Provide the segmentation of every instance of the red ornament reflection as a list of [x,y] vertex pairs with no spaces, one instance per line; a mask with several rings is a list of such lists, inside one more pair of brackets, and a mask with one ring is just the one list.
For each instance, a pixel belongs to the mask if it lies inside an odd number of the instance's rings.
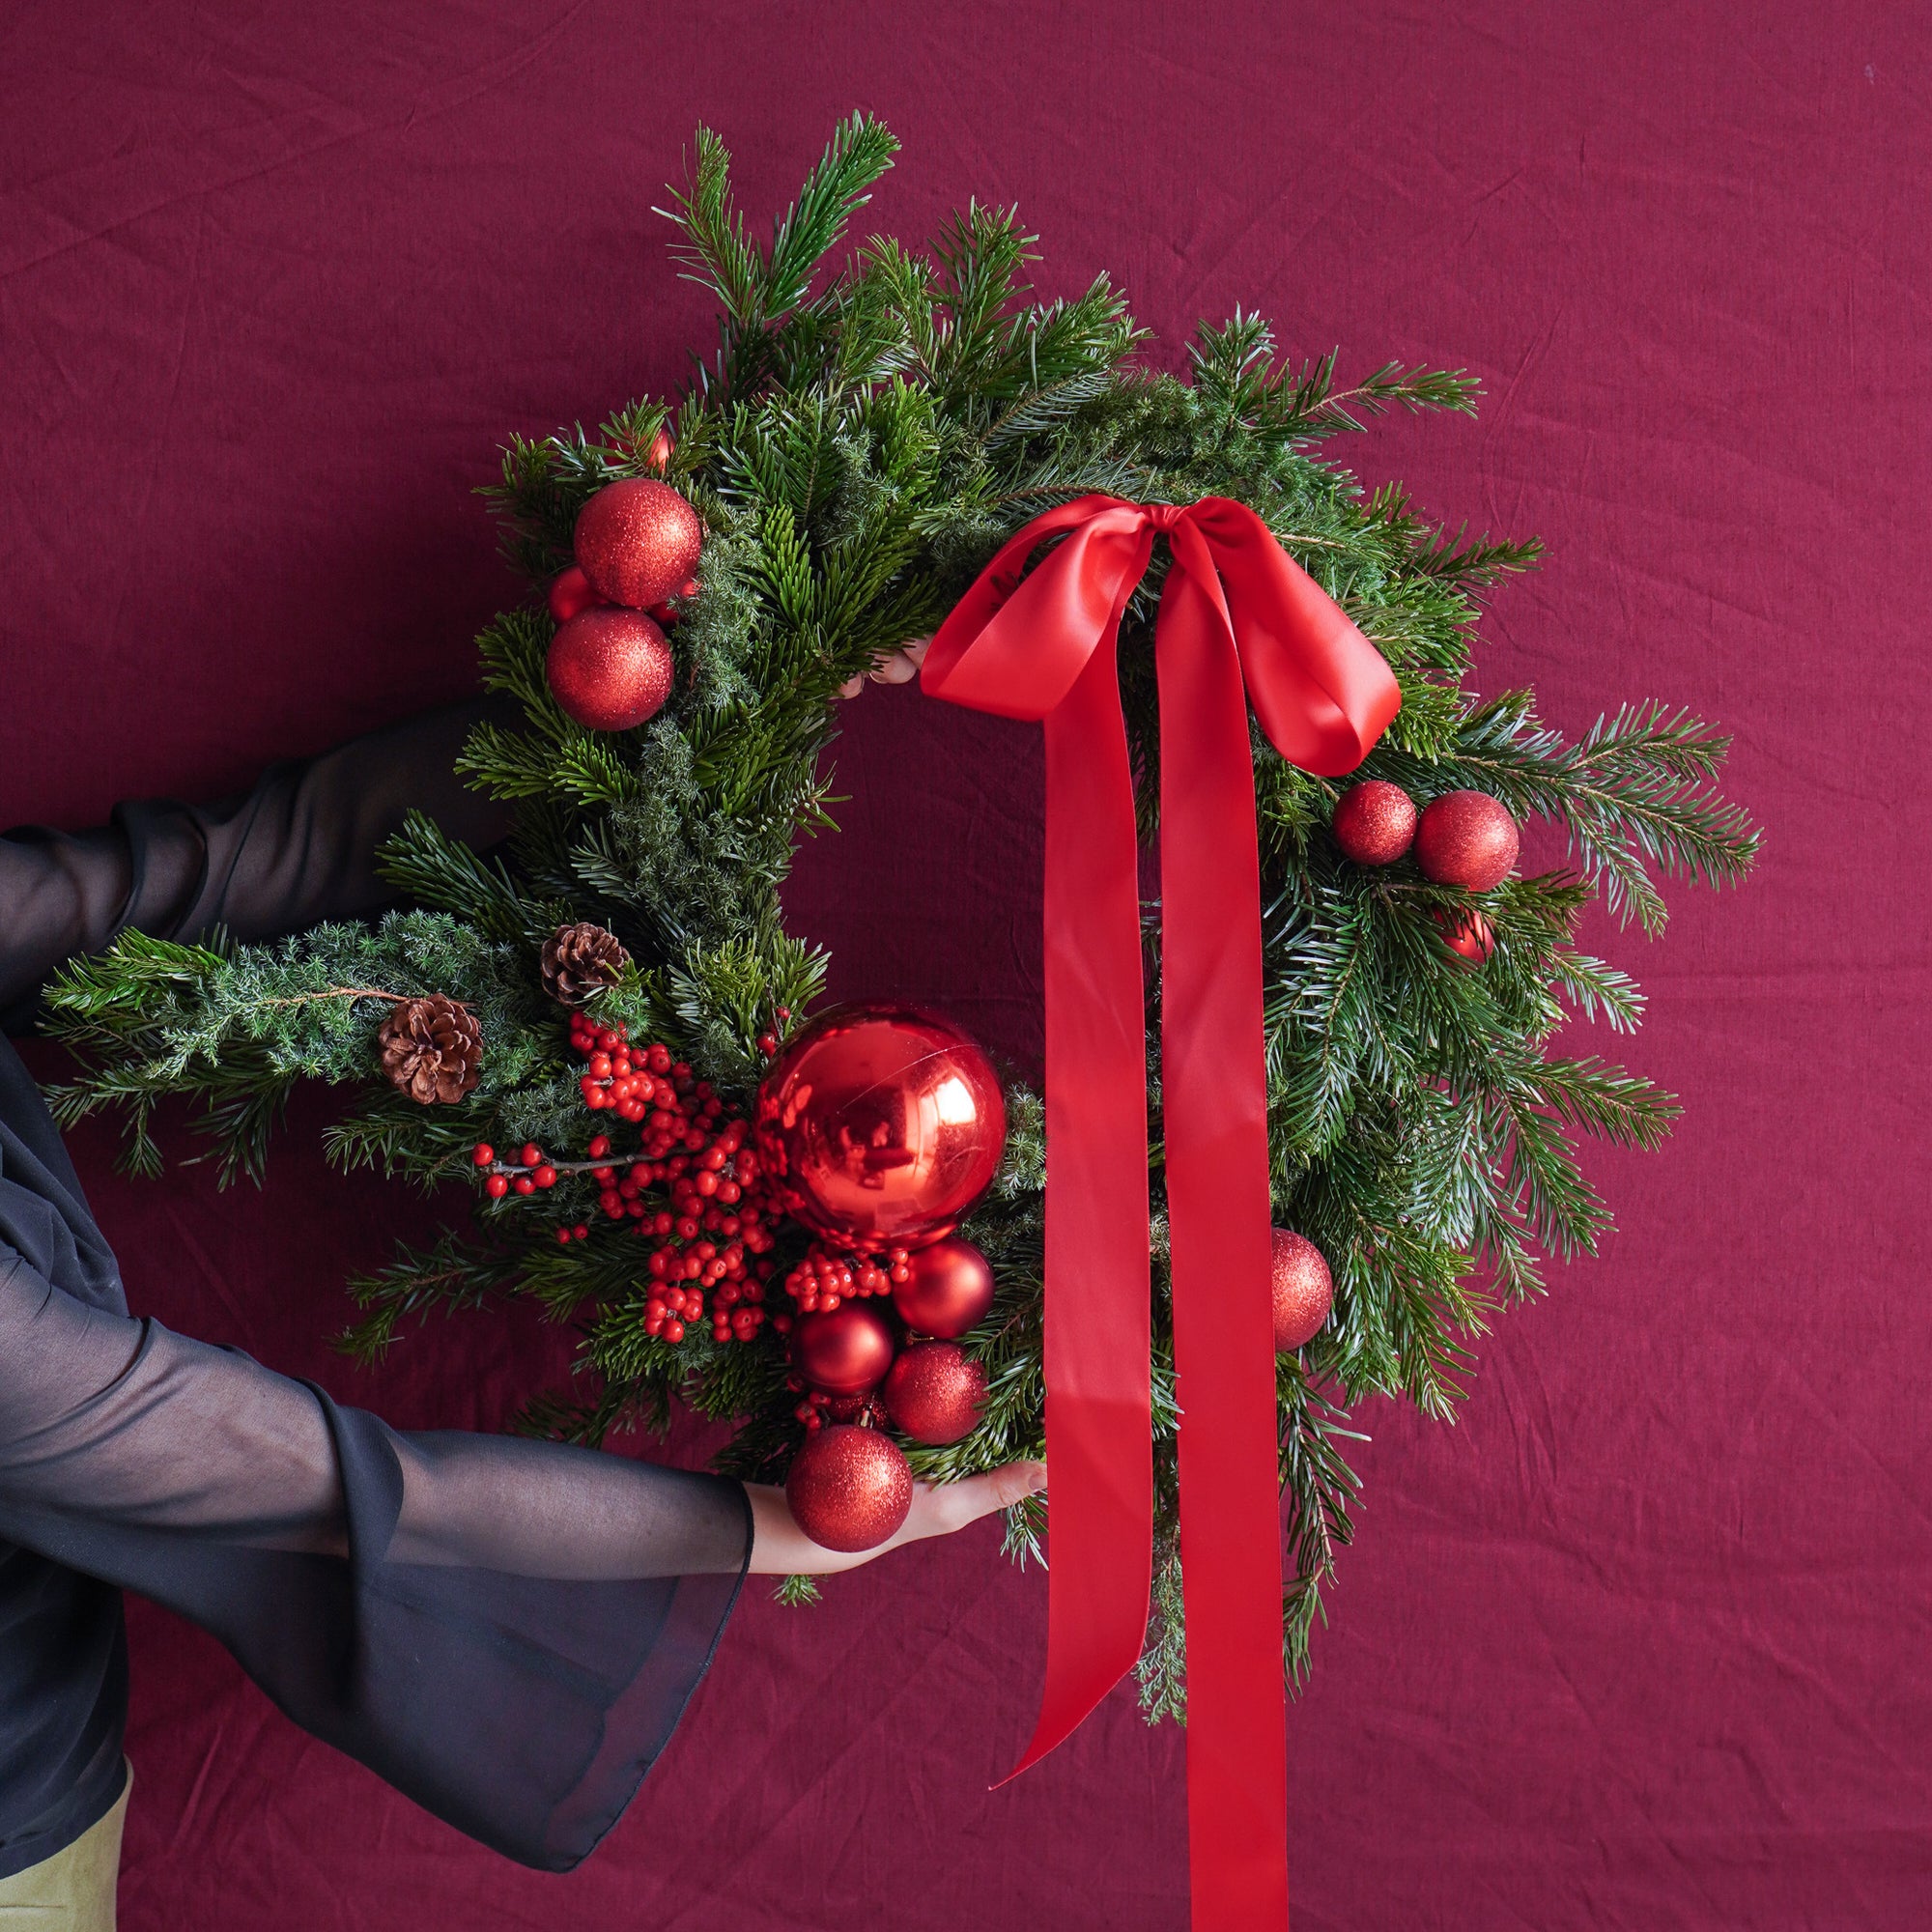
[[1004,1149],[1006,1119],[1001,1086],[983,1051],[955,1025],[932,1013],[910,1008],[869,1005],[838,1009],[810,1025],[781,1055],[758,1092],[754,1130],[759,1160],[783,1209],[832,1244],[856,1253],[922,1244],[947,1233],[989,1185]]

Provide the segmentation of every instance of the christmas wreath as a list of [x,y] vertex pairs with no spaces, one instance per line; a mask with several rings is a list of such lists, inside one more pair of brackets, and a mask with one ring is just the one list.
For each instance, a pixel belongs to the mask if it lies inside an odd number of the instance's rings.
[[[925,682],[964,701],[1008,610],[1005,649],[1028,675],[1043,600],[1118,552],[1095,662],[1118,687],[1133,825],[1152,841],[1177,752],[1167,639],[1232,626],[1256,706],[1235,712],[1252,763],[1267,1192],[1273,1224],[1272,1312],[1228,1312],[1250,1342],[1273,1320],[1274,1461],[1293,1549],[1280,1618],[1293,1677],[1350,1524],[1348,1406],[1384,1394],[1447,1419],[1490,1319],[1542,1288],[1542,1258],[1592,1252],[1609,1218],[1574,1151],[1579,1134],[1655,1148],[1676,1109],[1647,1079],[1551,1043],[1576,1015],[1631,1031],[1643,1008],[1631,978],[1573,943],[1592,897],[1654,934],[1665,923],[1659,877],[1737,881],[1757,844],[1747,815],[1713,788],[1727,740],[1661,702],[1625,703],[1573,742],[1538,721],[1526,690],[1482,700],[1463,682],[1483,598],[1538,546],[1447,535],[1391,486],[1367,494],[1321,450],[1390,410],[1473,412],[1478,387],[1465,375],[1392,365],[1338,387],[1333,356],[1290,366],[1257,315],[1198,330],[1181,376],[1140,361],[1145,335],[1104,274],[1075,300],[1027,301],[1031,240],[1011,212],[970,204],[923,253],[882,238],[828,262],[896,146],[881,125],[845,123],[764,246],[750,240],[712,133],[669,210],[678,263],[720,302],[720,341],[679,400],[630,403],[597,429],[511,441],[491,497],[532,594],[481,636],[485,684],[521,703],[522,724],[478,727],[460,768],[517,812],[509,848],[482,857],[414,816],[384,861],[413,909],[266,946],[164,944],[132,932],[50,989],[50,1025],[81,1064],[52,1099],[63,1122],[120,1109],[134,1168],[159,1168],[150,1115],[163,1095],[193,1095],[225,1176],[260,1176],[271,1127],[296,1083],[318,1078],[354,1091],[327,1142],[333,1161],[473,1193],[470,1221],[359,1281],[352,1350],[375,1357],[419,1316],[520,1294],[578,1327],[581,1387],[531,1402],[524,1426],[582,1442],[666,1422],[675,1402],[732,1424],[726,1470],[791,1483],[802,1521],[826,1539],[878,1540],[915,1477],[941,1482],[1043,1452],[1056,1309],[1044,1208],[1047,1104],[1083,1065],[1049,1057],[1046,1096],[1008,1081],[943,1017],[881,1007],[816,1016],[826,960],[786,929],[779,894],[799,835],[827,825],[838,691],[937,631]],[[1178,1437],[1171,1145],[1159,1112],[1146,1145],[1153,1581],[1138,1677],[1149,1714],[1179,1714],[1184,1696]],[[1290,721],[1327,718],[1303,757],[1263,713],[1261,657],[1287,638],[1313,694]],[[1179,1107],[1173,1012],[1149,994],[1134,1080]],[[1533,817],[1568,835],[1564,869],[1518,877],[1518,822]],[[1036,1552],[1045,1518],[1037,1498],[1009,1518],[1009,1548]]]

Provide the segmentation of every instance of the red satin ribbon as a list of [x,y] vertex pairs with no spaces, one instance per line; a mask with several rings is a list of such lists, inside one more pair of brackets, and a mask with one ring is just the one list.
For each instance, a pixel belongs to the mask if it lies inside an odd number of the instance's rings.
[[[1286,1727],[1258,861],[1247,701],[1284,757],[1323,776],[1352,770],[1399,709],[1399,689],[1383,659],[1244,504],[1216,497],[1179,507],[1087,496],[1035,519],[1004,546],[933,638],[921,676],[928,694],[973,708],[1044,724],[1046,760],[1045,980],[1047,1144],[1045,1408],[1052,1502],[1047,1674],[1037,1729],[1016,1774],[1062,1742],[1138,1660],[1148,1617],[1152,1530],[1147,1107],[1138,871],[1131,780],[1115,661],[1119,620],[1163,532],[1173,552],[1156,625],[1161,767],[1163,1132],[1170,1218],[1187,1644],[1189,1836],[1194,1922],[1200,1932],[1281,1932],[1288,1922]],[[1065,538],[1022,580],[1029,555],[1059,535]]]

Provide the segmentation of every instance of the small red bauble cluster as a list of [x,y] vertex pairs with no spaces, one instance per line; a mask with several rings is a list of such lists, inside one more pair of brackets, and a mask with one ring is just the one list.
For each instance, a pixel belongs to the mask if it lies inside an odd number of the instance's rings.
[[793,1460],[785,1484],[786,1500],[796,1522],[814,1543],[845,1553],[873,1548],[893,1537],[907,1520],[913,1495],[913,1480],[903,1453],[887,1437],[872,1428],[837,1424],[815,1432]]
[[[1350,787],[1337,803],[1331,826],[1337,843],[1347,858],[1365,866],[1389,866],[1412,848],[1418,868],[1428,880],[1475,893],[1492,892],[1512,872],[1520,853],[1520,829],[1506,807],[1486,792],[1466,789],[1442,794],[1419,813],[1406,793],[1388,781],[1367,781]],[[1474,908],[1435,908],[1431,914],[1448,949],[1479,966],[1490,958],[1495,947],[1494,927],[1485,914]]]
[[[557,576],[549,592],[549,608],[558,626],[545,665],[551,692],[565,714],[589,728],[615,732],[639,725],[663,707],[672,688],[673,660],[662,627],[677,615],[668,599],[693,597],[698,587],[692,576],[701,550],[702,525],[689,502],[668,484],[652,478],[626,478],[608,485],[585,503],[574,528],[575,565]],[[645,460],[660,469],[670,461],[671,440],[661,430]]]
[[1326,1321],[1333,1303],[1333,1279],[1326,1261],[1315,1244],[1292,1230],[1272,1229],[1270,1276],[1276,1351],[1296,1350],[1311,1340]]

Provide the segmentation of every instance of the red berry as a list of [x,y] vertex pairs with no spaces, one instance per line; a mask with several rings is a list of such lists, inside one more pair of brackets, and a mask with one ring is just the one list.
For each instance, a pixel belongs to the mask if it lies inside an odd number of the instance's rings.
[[555,1232],[555,1238],[560,1245],[568,1245],[573,1237],[571,1229],[559,1227]]
[[509,1190],[508,1177],[498,1174],[489,1176],[485,1182],[485,1192],[491,1199],[501,1199]]
[[515,1191],[521,1195],[529,1195],[535,1191],[535,1182],[527,1177],[519,1177],[514,1183]]
[[534,1168],[543,1162],[543,1151],[534,1143],[525,1145],[521,1151],[520,1159],[525,1166]]
[[537,1167],[532,1178],[539,1188],[549,1188],[554,1185],[558,1177],[554,1166],[543,1164]]
[[580,1241],[586,1239],[589,1232],[586,1224],[576,1224],[572,1230],[573,1237]]
[[664,1332],[666,1340],[673,1344],[681,1343],[685,1334],[685,1326],[681,1320],[673,1319],[667,1321]]
[[473,1149],[472,1157],[474,1164],[480,1167],[489,1165],[495,1158],[494,1149],[488,1144],[480,1143]]
[[593,1159],[601,1158],[610,1152],[611,1145],[608,1136],[598,1135],[590,1141],[587,1151],[588,1156]]

